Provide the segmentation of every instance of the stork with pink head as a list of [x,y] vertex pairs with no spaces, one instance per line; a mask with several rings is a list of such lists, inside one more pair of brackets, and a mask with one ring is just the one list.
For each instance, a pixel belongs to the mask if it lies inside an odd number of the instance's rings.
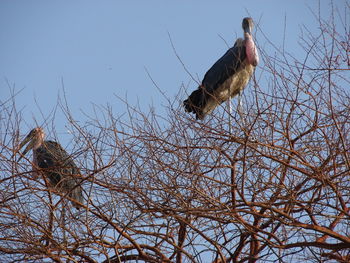
[[28,144],[18,160],[19,162],[25,154],[31,150],[33,151],[33,162],[32,160],[33,173],[35,177],[42,176],[48,184],[48,186],[53,187],[64,196],[67,195],[71,201],[73,206],[79,209],[79,208],[83,202],[81,174],[80,171],[69,154],[63,149],[61,145],[53,141],[44,141],[45,134],[42,128],[38,127],[30,131],[30,132],[20,144],[19,149],[23,148],[27,144]]
[[253,39],[252,32],[253,26],[254,24],[252,18],[247,17],[243,19],[242,26],[244,33],[244,39],[240,38],[236,40],[234,46],[227,51],[206,73],[201,84],[183,103],[186,111],[195,114],[197,119],[203,119],[215,109],[219,105],[239,94],[239,106],[241,106],[241,96],[243,91],[253,74],[255,68],[259,62],[259,58],[256,46]]

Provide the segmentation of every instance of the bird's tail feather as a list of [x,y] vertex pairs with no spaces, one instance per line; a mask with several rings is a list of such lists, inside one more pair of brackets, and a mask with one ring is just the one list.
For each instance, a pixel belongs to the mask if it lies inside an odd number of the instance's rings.
[[187,112],[191,112],[195,114],[197,119],[202,119],[204,118],[202,109],[204,104],[204,97],[203,90],[201,86],[199,86],[197,90],[193,91],[189,97],[183,102],[185,109]]
[[82,206],[79,203],[83,204],[84,200],[83,201],[82,188],[80,185],[78,185],[70,192],[70,196],[73,200],[72,201],[72,205],[77,209],[78,209]]
[[76,178],[72,177],[74,178],[69,178],[72,180],[69,180],[70,184],[71,184],[69,188],[70,188],[69,196],[72,200],[72,205],[77,209],[79,209],[84,202],[83,195],[82,180],[77,178]]

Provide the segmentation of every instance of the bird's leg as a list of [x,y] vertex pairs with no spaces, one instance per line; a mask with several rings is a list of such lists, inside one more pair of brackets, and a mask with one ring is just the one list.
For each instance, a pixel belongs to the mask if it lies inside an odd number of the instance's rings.
[[246,122],[244,114],[244,110],[242,100],[242,96],[243,92],[242,89],[239,93],[238,100],[238,109],[237,109],[241,119],[242,126],[244,131],[252,140],[253,141],[257,141],[257,140],[254,136],[254,135],[246,133],[248,131],[248,127]]
[[242,96],[243,92],[242,89],[239,93],[238,98],[238,111],[240,115],[243,113],[243,109]]
[[54,209],[50,203],[49,218],[49,231],[48,236],[46,242],[46,246],[48,246],[50,241],[52,238],[53,227],[54,215]]
[[66,228],[66,207],[67,205],[65,200],[62,200],[61,206],[62,204],[61,223],[60,221],[63,234],[63,244],[66,246],[68,242],[67,243]]
[[243,115],[244,111],[243,107],[242,98],[243,90],[240,90],[238,97],[238,105],[237,110],[240,116],[242,123],[244,127],[246,126],[245,119]]
[[232,132],[232,128],[231,124],[232,126],[231,120],[232,110],[231,99],[229,98],[227,102],[228,108],[228,118],[229,134],[233,133]]

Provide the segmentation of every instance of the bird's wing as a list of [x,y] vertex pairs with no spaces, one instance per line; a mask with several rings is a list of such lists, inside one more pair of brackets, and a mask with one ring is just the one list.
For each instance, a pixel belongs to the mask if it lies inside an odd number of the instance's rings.
[[45,175],[47,175],[49,180],[52,185],[56,185],[61,181],[62,177],[61,178],[61,173],[57,172],[59,169],[60,165],[58,161],[57,150],[57,148],[55,142],[47,141],[45,141],[43,145],[34,151],[36,151],[36,156],[39,168],[40,167],[41,168]]
[[77,167],[70,155],[65,151],[59,143],[52,141],[46,141],[47,148],[52,152],[55,157],[56,160],[59,161],[61,166],[65,166],[70,168],[73,169],[77,169]]
[[213,101],[213,96],[216,90],[228,79],[236,72],[241,68],[242,62],[246,59],[246,55],[244,43],[243,39],[238,39],[233,47],[228,50],[207,72],[204,77],[201,85],[194,91],[191,94],[183,103],[185,108],[187,112],[191,112],[195,113],[197,119],[203,119],[207,113],[210,109],[205,112],[203,111],[209,101]]
[[246,57],[245,47],[242,39],[238,39],[233,47],[228,50],[212,67],[208,70],[203,79],[202,84],[205,88],[206,92],[209,94],[213,94],[214,89],[215,90],[237,71]]
[[[61,146],[61,145],[56,142],[50,141],[46,141],[48,147],[52,149],[54,152],[57,165],[61,169],[57,170],[60,172],[62,182],[61,180],[60,185],[67,191],[72,199],[82,203],[84,202],[83,198],[82,189],[81,185],[82,181],[77,175],[81,174],[79,169],[76,165],[72,158]],[[73,206],[79,209],[80,205],[72,201]]]
[[43,169],[43,172],[50,182],[50,184],[66,191],[73,200],[72,202],[75,207],[79,209],[80,205],[74,201],[81,203],[83,203],[82,185],[81,187],[82,180],[75,175],[80,174],[80,171],[69,154],[56,142],[52,141],[45,141],[43,145],[36,150],[37,159],[39,167]]
[[62,147],[57,142],[51,141],[45,141],[42,147],[36,150],[38,166],[41,168],[45,169],[47,174],[49,174],[49,179],[52,185],[56,185],[63,179],[62,176],[69,174],[78,174],[79,170],[72,159]]

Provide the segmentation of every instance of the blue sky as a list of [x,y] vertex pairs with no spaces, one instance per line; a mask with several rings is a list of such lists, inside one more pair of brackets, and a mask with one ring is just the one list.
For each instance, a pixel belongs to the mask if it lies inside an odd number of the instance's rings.
[[[49,115],[57,104],[58,93],[62,96],[64,87],[69,106],[74,117],[83,122],[86,117],[81,113],[93,114],[92,104],[101,105],[111,104],[116,114],[121,114],[125,109],[115,95],[128,98],[130,104],[140,103],[141,107],[146,109],[152,104],[157,108],[166,103],[147,75],[146,68],[161,90],[173,99],[183,84],[188,87],[187,92],[194,90],[198,86],[185,71],[173,51],[168,34],[170,34],[177,52],[190,72],[201,80],[205,73],[211,66],[227,49],[226,42],[232,46],[236,38],[242,36],[241,22],[243,17],[250,16],[258,23],[263,33],[279,47],[282,47],[284,27],[286,30],[286,50],[297,56],[303,57],[303,50],[297,45],[300,32],[300,28],[303,24],[313,30],[318,27],[311,11],[318,12],[318,1],[309,0],[283,1],[274,0],[222,1],[88,1],[84,0],[38,1],[1,0],[0,5],[0,101],[5,101],[10,95],[9,85],[19,92],[16,98],[17,107],[23,111],[25,133],[38,124],[42,125],[44,118],[54,118]],[[58,134],[65,134],[66,119],[58,114],[54,119]],[[256,41],[261,48],[265,48],[268,41],[257,31]],[[321,1],[321,13],[328,14],[329,1]],[[344,1],[335,1],[341,10]],[[263,70],[263,64],[260,64],[256,72]]]

